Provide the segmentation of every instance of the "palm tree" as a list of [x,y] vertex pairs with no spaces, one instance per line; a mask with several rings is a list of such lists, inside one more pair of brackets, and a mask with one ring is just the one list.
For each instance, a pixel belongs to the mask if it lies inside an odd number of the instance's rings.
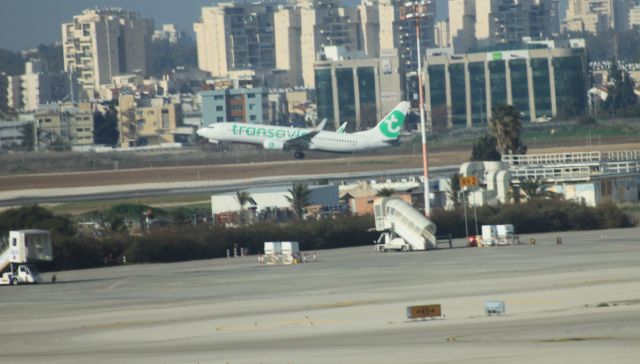
[[307,184],[299,183],[301,184],[294,184],[291,189],[287,189],[291,196],[284,196],[290,204],[294,212],[298,218],[303,218],[304,208],[310,204],[309,200],[311,192],[308,188]]
[[531,178],[524,180],[520,181],[520,190],[524,196],[527,200],[544,199],[556,199],[561,197],[561,195],[548,190],[548,186],[544,185],[541,181],[540,177],[534,178],[536,179]]
[[520,139],[520,133],[522,126],[520,118],[521,117],[520,113],[515,107],[508,105],[501,105],[493,109],[492,117],[489,121],[489,129],[491,133],[496,139],[498,151],[501,155],[516,154],[526,154],[527,148]]
[[494,136],[489,134],[485,134],[473,143],[471,159],[469,160],[474,161],[501,161],[501,155],[497,149],[497,141]]
[[395,192],[395,190],[391,188],[383,188],[379,190],[378,189],[377,196],[382,197],[388,197],[392,196]]
[[460,179],[461,175],[459,173],[455,173],[450,176],[450,190],[448,194],[449,199],[453,202],[454,207],[456,208],[460,207],[460,194],[461,188]]
[[245,205],[251,201],[251,197],[249,193],[245,191],[237,191],[235,196],[237,200],[240,205],[241,210],[240,215],[240,219],[241,225],[245,224],[246,211],[245,210]]

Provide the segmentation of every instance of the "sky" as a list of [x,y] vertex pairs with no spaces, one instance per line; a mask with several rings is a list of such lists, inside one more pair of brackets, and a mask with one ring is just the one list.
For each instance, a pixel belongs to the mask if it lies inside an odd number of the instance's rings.
[[[193,23],[199,19],[201,7],[213,4],[217,0],[0,0],[0,48],[8,49],[14,51],[32,49],[41,44],[50,44],[61,40],[61,23],[72,21],[73,16],[79,14],[85,9],[98,7],[121,7],[125,10],[139,12],[143,17],[154,19],[156,28],[160,28],[161,24],[172,23],[193,36]],[[448,13],[447,0],[436,0],[437,20],[445,19]],[[346,0],[345,2],[351,4],[359,3],[359,0]],[[561,0],[561,9],[566,6],[566,0]]]
[[140,13],[144,18],[154,18],[156,29],[166,23],[176,23],[180,29],[192,32],[193,23],[199,19],[201,6],[213,4],[214,0],[0,0],[0,48],[16,51],[35,48],[40,44],[50,44],[61,40],[61,23],[72,21],[74,15],[80,14],[85,8],[106,7],[118,7]]

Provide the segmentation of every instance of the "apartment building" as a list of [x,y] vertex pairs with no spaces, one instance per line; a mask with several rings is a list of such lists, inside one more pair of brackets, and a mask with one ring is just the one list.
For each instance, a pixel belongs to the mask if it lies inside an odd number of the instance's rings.
[[436,47],[441,48],[447,48],[452,47],[451,40],[451,36],[449,20],[448,18],[441,21],[436,22],[434,32],[435,43]]
[[593,34],[597,34],[610,29],[614,29],[615,25],[614,0],[568,0],[565,20],[563,24],[564,30],[568,32],[588,32]]
[[184,32],[180,31],[175,24],[163,24],[160,30],[155,30],[152,36],[152,41],[166,41],[172,44],[176,44],[185,38]]
[[199,69],[210,72],[213,77],[226,77],[230,71],[245,69],[268,70],[276,67],[274,40],[274,13],[276,9],[276,4],[259,2],[253,3],[233,3],[229,2],[201,8],[201,18],[199,22],[194,23],[198,56]]
[[94,132],[93,105],[89,103],[52,104],[41,105],[34,115],[34,137],[35,141],[34,146],[36,150],[54,147],[64,149],[76,146],[90,145],[94,143]]
[[296,5],[300,10],[300,20],[301,28],[300,39],[302,76],[305,87],[315,87],[314,63],[324,58],[324,51],[326,46],[342,46],[351,51],[359,50],[359,27],[357,10],[342,6],[339,0],[298,0]]
[[489,46],[495,44],[520,42],[523,37],[540,38],[546,38],[557,32],[559,27],[558,10],[558,0],[523,0],[519,1],[507,0],[449,0],[449,20],[450,42],[455,49],[456,53],[464,53],[478,46]]
[[147,72],[148,58],[148,46],[153,29],[153,22],[147,19],[143,19],[139,14],[122,10],[118,8],[96,9],[84,10],[82,14],[74,16],[72,22],[62,24],[62,37],[64,61],[64,69],[68,72],[75,72],[82,87],[89,98],[95,97],[94,93],[101,85],[110,83],[113,76],[124,74],[137,74],[145,76]]
[[25,72],[23,75],[11,76],[7,76],[6,90],[7,106],[16,110],[29,112],[37,109],[40,104],[65,100],[77,100],[78,95],[77,91],[77,87],[74,88],[75,79],[74,75],[65,73],[49,73],[45,63],[39,60],[32,60],[25,63]]
[[118,115],[119,123],[118,128],[120,135],[120,148],[125,148],[143,146],[160,145],[166,143],[176,143],[176,137],[179,133],[178,127],[182,125],[182,110],[181,105],[164,98],[137,99],[132,95],[121,95],[119,98],[119,106]]
[[302,85],[304,82],[302,75],[301,45],[300,41],[301,37],[301,26],[300,9],[296,7],[283,7],[276,11],[274,15],[275,56],[277,69],[286,72],[290,83],[286,86],[295,86]]
[[260,87],[252,88],[237,87],[235,88],[224,88],[213,90],[200,92],[199,94],[202,99],[202,116],[203,124],[206,125],[217,122],[238,122],[262,124],[273,122],[269,119],[270,113],[270,109],[268,93],[266,89]]
[[27,130],[33,126],[33,123],[29,121],[11,120],[0,120],[0,151],[15,149],[23,149],[31,143],[25,139],[30,136]]

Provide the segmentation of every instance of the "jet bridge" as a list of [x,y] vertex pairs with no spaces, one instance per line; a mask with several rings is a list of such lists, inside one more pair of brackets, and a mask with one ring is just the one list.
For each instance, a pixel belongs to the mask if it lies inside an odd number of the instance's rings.
[[385,197],[379,199],[374,202],[374,212],[375,216],[376,230],[382,232],[382,234],[376,245],[379,251],[394,250],[424,250],[436,248],[436,226],[422,214],[412,206],[400,198],[396,197]]

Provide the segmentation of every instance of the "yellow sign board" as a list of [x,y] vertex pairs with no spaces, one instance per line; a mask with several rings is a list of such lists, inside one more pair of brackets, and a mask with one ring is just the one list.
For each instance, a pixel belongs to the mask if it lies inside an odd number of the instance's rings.
[[470,187],[474,187],[478,186],[478,180],[476,176],[461,176],[460,179],[460,185],[461,187],[465,187],[469,186]]
[[431,304],[433,305],[411,306],[407,307],[407,316],[409,319],[438,317],[442,316],[441,311],[441,304]]

